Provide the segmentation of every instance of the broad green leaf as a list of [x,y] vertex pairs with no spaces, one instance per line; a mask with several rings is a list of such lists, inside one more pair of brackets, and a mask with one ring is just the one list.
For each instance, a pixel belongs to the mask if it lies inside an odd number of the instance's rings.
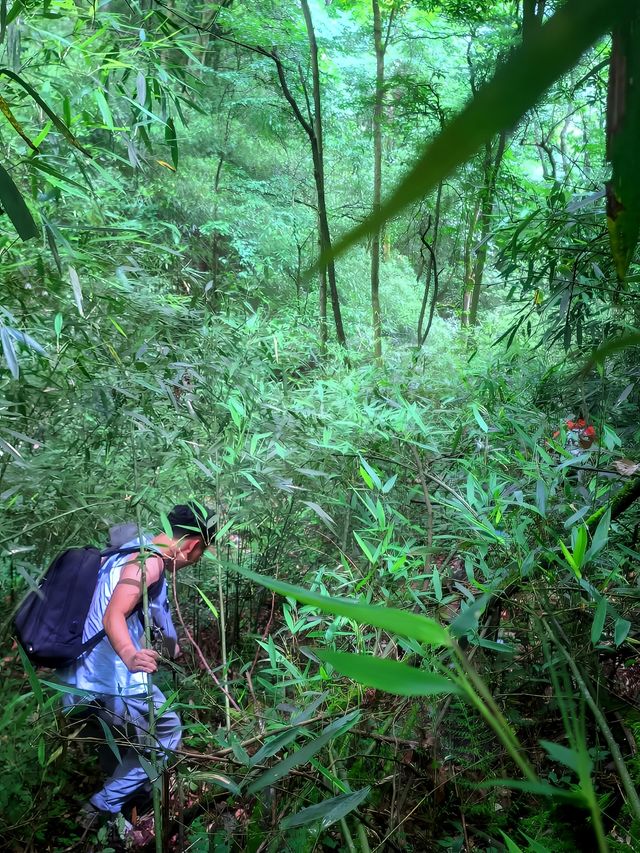
[[340,673],[363,685],[397,695],[412,696],[427,696],[461,692],[459,687],[452,681],[444,676],[419,669],[398,661],[368,655],[315,649],[314,654],[321,660],[329,663]]
[[587,373],[595,366],[603,363],[607,357],[617,352],[640,345],[640,332],[630,332],[603,344],[595,350],[582,370],[583,373]]
[[[363,222],[345,235],[336,245],[331,254],[335,258],[359,241],[375,231],[409,205],[427,196],[439,183],[502,131],[515,127],[522,116],[532,108],[548,88],[577,62],[581,56],[598,38],[612,29],[617,22],[635,10],[635,0],[568,0],[550,19],[523,44],[511,52],[508,60],[501,64],[492,78],[479,89],[477,94],[469,103],[426,148],[418,161],[383,205]],[[319,263],[325,263],[328,256],[324,256]]]
[[163,531],[168,538],[172,539],[174,535],[172,527],[167,515],[162,510],[159,514],[160,521]]
[[69,266],[68,270],[70,283],[72,288],[75,302],[81,317],[84,317],[82,290],[77,272],[73,266]]
[[216,619],[220,618],[218,612],[214,605],[204,592],[196,585],[196,589],[202,598],[208,608]]
[[480,617],[484,611],[491,597],[486,593],[481,596],[472,604],[467,607],[463,601],[461,604],[461,612],[452,622],[449,628],[450,632],[453,637],[460,637],[477,628]]
[[569,529],[577,522],[586,516],[591,510],[591,506],[584,506],[570,516],[564,523],[565,529]]
[[571,568],[578,579],[582,577],[579,567],[577,566],[571,553],[561,540],[559,543],[564,556],[567,562]]
[[536,505],[542,517],[546,517],[546,501],[547,493],[546,486],[543,480],[538,480],[536,486]]
[[369,476],[371,481],[375,488],[381,490],[382,488],[382,483],[379,476],[375,470],[368,464],[365,458],[361,456],[360,459],[361,464]]
[[22,647],[18,642],[18,652],[29,681],[33,694],[39,706],[41,706],[44,702],[44,697],[41,685],[35,670]]
[[115,127],[112,113],[103,91],[100,89],[94,89],[94,96],[105,126],[111,131],[115,130]]
[[23,198],[8,172],[0,164],[0,206],[10,219],[20,238],[24,241],[39,236],[39,230]]
[[372,549],[360,535],[355,531],[353,531],[354,538],[355,538],[358,544],[370,563],[375,563],[375,557]]
[[353,726],[359,719],[359,711],[354,711],[334,721],[322,731],[318,737],[308,742],[298,750],[292,753],[273,767],[261,774],[247,789],[247,793],[253,794],[274,783],[288,774],[290,770],[302,764],[306,764],[318,752],[327,745],[329,741],[343,733]]
[[142,72],[138,72],[136,79],[136,98],[138,102],[141,106],[145,105],[147,91],[146,80],[145,76]]
[[189,778],[198,781],[213,785],[217,785],[227,790],[231,793],[236,796],[241,793],[241,787],[229,777],[219,773],[203,771],[196,771],[189,774]]
[[472,404],[472,411],[475,418],[480,428],[484,433],[488,433],[489,428],[486,422],[482,416],[476,404]]
[[504,831],[500,830],[500,832],[505,841],[508,853],[525,853],[520,846],[517,845]]
[[169,145],[174,168],[177,170],[178,166],[179,155],[176,131],[173,119],[169,118],[165,127],[165,142]]
[[591,640],[593,645],[596,645],[601,638],[604,627],[607,610],[607,600],[603,597],[601,597],[597,604],[591,628]]
[[579,774],[582,762],[582,758],[577,751],[556,743],[540,739],[540,743],[553,761],[560,763],[574,771],[577,774]]
[[437,566],[434,566],[432,574],[432,582],[434,594],[439,603],[442,599],[442,588],[440,576]]
[[586,559],[589,560],[605,547],[608,541],[609,528],[611,520],[611,507],[609,507],[601,518],[594,534],[592,540]]
[[504,787],[529,793],[573,802],[583,806],[586,805],[586,799],[583,793],[579,790],[571,790],[560,788],[544,782],[532,782],[524,780],[506,779],[491,779],[478,783],[478,787]]
[[306,825],[321,820],[320,829],[325,830],[355,809],[365,800],[371,790],[368,786],[355,792],[342,794],[325,800],[315,805],[307,807],[281,821],[280,828],[285,829]]
[[255,583],[262,585],[283,596],[293,598],[305,604],[312,605],[325,612],[351,619],[358,623],[381,628],[391,633],[415,638],[420,642],[437,646],[451,646],[451,640],[446,630],[435,620],[416,614],[394,608],[364,604],[360,601],[324,595],[256,573],[243,567],[231,564],[231,568]]
[[[64,137],[71,144],[86,155],[90,157],[90,153],[82,146],[71,132],[66,124],[51,110],[47,104],[35,89],[22,77],[13,71],[5,67],[0,69],[0,75],[5,75],[20,85],[31,97],[52,121],[56,128]],[[11,11],[15,8],[15,3]]]
[[475,644],[476,644],[484,648],[486,648],[501,654],[514,654],[516,650],[513,645],[503,642],[495,641],[480,637]]
[[580,570],[582,569],[584,562],[588,540],[587,530],[584,524],[573,531],[574,544],[573,545],[573,559],[576,567]]
[[631,627],[631,622],[623,618],[619,618],[615,620],[614,633],[614,641],[616,646],[620,646],[624,641],[628,635]]
[[8,329],[4,326],[0,326],[0,339],[2,346],[3,354],[8,367],[14,379],[19,379],[19,366],[14,344]]
[[122,764],[122,759],[118,745],[109,726],[107,724],[99,715],[97,718],[103,730],[106,742],[117,760],[118,764]]
[[260,764],[264,761],[278,753],[282,749],[297,739],[302,730],[299,728],[292,728],[273,737],[266,741],[264,745],[250,758],[250,766],[255,766]]
[[332,532],[335,531],[335,521],[320,505],[312,501],[303,501],[301,502],[314,511],[319,517],[329,528]]
[[546,847],[539,842],[535,840],[528,835],[524,833],[523,834],[529,845],[529,851],[526,853],[554,853],[547,847]]
[[398,476],[397,474],[393,474],[384,484],[382,488],[383,494],[387,494],[394,486]]

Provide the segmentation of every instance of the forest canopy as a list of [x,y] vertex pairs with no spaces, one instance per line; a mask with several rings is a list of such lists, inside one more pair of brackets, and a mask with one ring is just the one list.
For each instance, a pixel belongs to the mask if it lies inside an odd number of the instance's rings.
[[[0,591],[2,611],[0,846],[8,851],[118,850],[217,851],[619,851],[640,849],[638,551],[640,482],[639,237],[640,10],[633,0],[232,0],[201,3],[178,0],[0,0]],[[174,661],[163,651],[153,680],[182,721],[182,740],[167,768],[154,745],[139,754],[155,801],[112,827],[83,833],[76,813],[98,784],[103,753],[119,763],[130,744],[104,724],[94,731],[62,710],[66,687],[56,671],[37,669],[16,638],[13,616],[58,553],[75,545],[106,547],[115,525],[170,535],[169,510],[187,501],[213,508],[215,539],[202,560],[167,579],[182,654]]]

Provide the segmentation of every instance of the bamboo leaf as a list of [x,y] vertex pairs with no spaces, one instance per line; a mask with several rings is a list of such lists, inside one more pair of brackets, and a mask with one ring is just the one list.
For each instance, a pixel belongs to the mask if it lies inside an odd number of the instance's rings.
[[633,332],[621,336],[603,344],[595,350],[581,372],[585,374],[597,365],[603,363],[608,356],[628,348],[640,345],[640,332]]
[[20,238],[24,241],[39,235],[39,231],[31,213],[24,200],[8,172],[0,164],[0,206],[8,216],[15,228]]
[[15,117],[9,105],[4,98],[0,95],[0,110],[5,116],[9,122],[19,135],[34,152],[38,153],[38,147],[32,142]]
[[616,646],[620,646],[624,641],[628,635],[631,627],[631,622],[623,618],[619,618],[615,620],[614,633],[614,641]]
[[196,585],[196,589],[211,612],[216,619],[220,618],[219,617],[218,611],[211,601],[201,589]]
[[273,767],[263,773],[248,787],[247,792],[253,794],[272,784],[287,775],[291,769],[302,764],[305,764],[331,740],[351,728],[359,720],[359,711],[354,711],[334,721],[324,729],[319,736],[306,744],[298,750],[292,753]]
[[604,628],[607,610],[607,602],[605,598],[600,598],[597,605],[595,612],[591,630],[591,640],[593,645],[596,645],[600,639]]
[[[65,123],[59,119],[57,115],[52,111],[44,100],[40,96],[36,90],[20,76],[16,73],[7,68],[0,68],[0,74],[8,77],[16,82],[25,90],[47,115],[58,130],[67,140],[71,144],[90,158],[91,154],[82,146],[71,132]],[[18,4],[16,3],[9,14],[9,18],[12,16],[14,9]]]
[[314,606],[325,612],[351,619],[361,624],[382,628],[390,633],[414,638],[423,643],[436,646],[451,646],[452,642],[445,628],[434,620],[420,615],[390,607],[369,605],[356,600],[322,595],[300,587],[265,576],[231,563],[231,568],[255,583],[262,585],[283,596],[293,598],[303,603]]
[[361,654],[337,652],[315,649],[314,653],[320,660],[328,662],[340,673],[363,685],[396,695],[411,696],[427,696],[460,693],[458,686],[446,677],[419,669],[398,661]]
[[580,754],[575,750],[562,745],[544,740],[539,740],[540,743],[553,761],[560,763],[574,771],[577,775],[580,771],[581,765],[583,760]]
[[136,98],[138,102],[141,106],[145,106],[147,92],[146,79],[142,72],[138,72],[136,79]]
[[266,742],[250,759],[250,766],[255,766],[260,764],[277,753],[286,746],[295,741],[301,732],[300,728],[293,728],[273,737]]
[[325,800],[320,803],[307,807],[281,821],[280,825],[281,829],[289,829],[318,821],[321,821],[320,829],[325,830],[355,809],[364,801],[370,792],[370,786],[355,792],[342,794]]
[[8,367],[14,379],[19,379],[19,366],[17,356],[12,338],[6,326],[0,326],[0,339],[2,344],[3,354]]
[[521,847],[516,844],[511,838],[504,833],[504,831],[500,830],[501,834],[505,841],[506,846],[508,853],[524,853]]
[[475,418],[480,428],[484,433],[488,433],[489,428],[486,422],[482,416],[476,404],[472,404],[472,411]]
[[70,283],[72,288],[75,302],[81,317],[84,317],[82,290],[77,272],[74,267],[70,266],[68,270]]
[[335,530],[335,522],[333,518],[318,504],[312,501],[303,501],[304,504],[314,511],[327,526],[333,531]]
[[176,131],[173,118],[169,118],[165,127],[165,141],[170,148],[172,161],[175,171],[178,167],[179,154]]
[[111,750],[119,764],[122,764],[122,759],[118,745],[109,726],[106,723],[101,717],[97,716],[97,718],[103,730],[107,744]]
[[593,536],[591,546],[586,556],[586,560],[589,560],[605,547],[608,541],[609,532],[609,528],[611,521],[611,507],[609,507],[600,520]]
[[112,113],[103,91],[100,89],[94,89],[94,96],[104,124],[109,130],[114,131],[115,127]]

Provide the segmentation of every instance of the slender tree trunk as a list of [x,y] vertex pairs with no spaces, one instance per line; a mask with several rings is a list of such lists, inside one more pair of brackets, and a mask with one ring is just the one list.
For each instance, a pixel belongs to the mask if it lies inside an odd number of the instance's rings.
[[[317,43],[311,15],[307,0],[301,0],[302,7],[309,43],[312,73],[312,92],[314,111],[312,126],[307,125],[312,151],[314,174],[318,204],[319,229],[321,254],[330,253],[332,246],[326,203],[322,123],[321,94]],[[346,339],[341,314],[340,302],[337,287],[334,260],[329,259],[326,272],[336,329],[337,339],[342,346],[346,348]]]
[[473,243],[480,210],[480,196],[476,200],[473,210],[470,212],[469,223],[465,240],[463,258],[464,256],[464,273],[461,325],[464,329],[470,325],[470,310],[474,284],[473,271],[471,257],[471,251]]
[[[417,334],[417,343],[419,348],[423,345],[426,335],[423,337],[423,328],[431,281],[433,271],[433,260],[430,252],[426,264],[426,271],[425,286],[418,323]],[[433,251],[437,259],[437,242],[440,218],[442,191],[444,182],[440,181],[438,185],[434,215],[434,227],[432,245]],[[433,299],[437,296],[434,294]]]
[[473,326],[477,324],[478,304],[483,282],[483,278],[488,249],[488,242],[492,224],[497,179],[506,144],[506,133],[504,130],[498,138],[496,150],[494,156],[492,146],[488,145],[485,160],[483,197],[480,208],[480,244],[477,250],[474,264],[473,279],[473,286],[469,311],[469,325]]
[[[382,25],[379,0],[372,0],[374,27],[374,40],[376,60],[376,76],[373,122],[374,157],[373,208],[373,216],[377,215],[381,207],[382,175],[382,128],[385,62],[385,46],[382,39]],[[379,290],[380,270],[381,229],[379,226],[372,236],[371,249],[371,292],[372,322],[374,346],[374,356],[377,361],[381,361],[382,355],[382,339]]]
[[319,308],[320,330],[320,351],[322,356],[326,355],[328,334],[327,333],[327,279],[326,272],[323,268],[319,273]]

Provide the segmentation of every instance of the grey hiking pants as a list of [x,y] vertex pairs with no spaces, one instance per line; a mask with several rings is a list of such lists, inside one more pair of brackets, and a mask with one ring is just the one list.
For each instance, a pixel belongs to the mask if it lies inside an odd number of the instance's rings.
[[[120,812],[124,804],[151,781],[139,758],[141,755],[149,761],[148,702],[146,697],[102,696],[99,700],[100,707],[96,714],[112,729],[130,738],[131,746],[119,748],[121,760],[100,791],[91,797],[90,801],[95,807],[114,814]],[[162,761],[166,762],[170,753],[177,748],[181,740],[181,721],[174,711],[164,711],[160,717],[156,716],[156,728],[155,737],[151,744],[155,746]],[[157,687],[153,685],[153,696],[156,713],[165,702],[165,697]]]

